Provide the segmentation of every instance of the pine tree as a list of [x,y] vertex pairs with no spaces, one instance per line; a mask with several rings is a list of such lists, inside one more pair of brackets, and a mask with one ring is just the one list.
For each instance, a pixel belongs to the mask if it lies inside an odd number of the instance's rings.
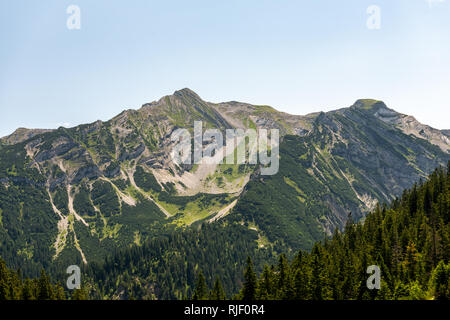
[[449,282],[450,274],[450,264],[446,265],[443,261],[440,261],[438,265],[435,269],[432,274],[431,281],[431,289],[434,295],[434,299],[445,300],[450,300],[450,280]]
[[294,299],[297,300],[305,300],[309,298],[308,289],[308,279],[306,274],[301,269],[297,269],[295,272],[294,279]]
[[244,275],[245,282],[242,291],[242,299],[245,300],[255,300],[256,298],[257,283],[256,279],[256,275],[253,268],[253,263],[250,257],[248,257],[247,260],[247,266]]
[[0,260],[0,300],[7,300],[11,299],[10,292],[10,274],[6,266],[5,262],[1,259]]
[[35,300],[36,298],[35,291],[35,287],[32,280],[28,279],[27,278],[24,282],[23,290],[22,291],[22,295],[21,299],[24,300]]
[[10,272],[10,289],[9,287],[10,293],[10,299],[15,300],[20,300],[22,295],[22,281],[20,277],[20,274],[16,272]]
[[216,277],[216,278],[213,289],[210,293],[210,299],[213,300],[225,300],[226,298],[225,292],[224,291],[222,287],[221,281],[220,281],[219,277]]
[[290,280],[289,273],[289,264],[288,264],[286,256],[282,253],[279,258],[278,270],[277,293],[277,297],[280,299],[292,299],[293,297],[293,293],[292,284]]
[[272,272],[267,265],[265,265],[257,286],[258,289],[257,294],[257,299],[260,300],[270,300],[274,298],[274,293],[273,274]]
[[54,296],[51,284],[49,278],[46,273],[44,269],[43,271],[42,269],[38,284],[38,300],[50,300],[54,299]]
[[[54,298],[57,300],[66,300],[66,295],[64,291],[64,288],[60,285],[55,285],[54,288]],[[87,296],[86,294],[86,298],[87,300]]]
[[73,292],[72,296],[72,300],[88,300],[88,296],[83,286],[79,289],[75,289]]
[[324,278],[323,257],[321,253],[321,248],[318,244],[313,247],[312,253],[311,260],[312,277],[311,281],[312,299],[315,300],[324,300],[323,294],[324,286],[325,283]]
[[201,270],[199,273],[197,282],[196,287],[194,291],[193,300],[206,300],[207,298],[207,287],[205,278]]

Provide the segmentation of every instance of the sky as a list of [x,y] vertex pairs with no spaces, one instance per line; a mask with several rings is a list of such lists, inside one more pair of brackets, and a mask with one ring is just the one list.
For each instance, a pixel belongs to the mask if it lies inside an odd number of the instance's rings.
[[[352,105],[358,98],[372,98],[382,100],[391,108],[403,113],[414,115],[419,121],[439,129],[450,129],[450,0],[294,0],[226,0],[155,1],[143,0],[44,0],[0,0],[0,136],[8,135],[18,127],[43,128],[71,127],[79,124],[110,119],[125,109],[139,109],[142,104],[156,100],[186,86],[210,102],[238,101],[272,106],[281,111],[301,115],[318,111],[327,111]],[[67,10],[72,4],[79,8],[79,19]],[[68,28],[68,19],[71,27],[79,21],[79,29]]]

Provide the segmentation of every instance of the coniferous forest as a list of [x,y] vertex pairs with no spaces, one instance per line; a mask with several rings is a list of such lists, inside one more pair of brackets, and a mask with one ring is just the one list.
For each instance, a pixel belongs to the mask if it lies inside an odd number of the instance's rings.
[[[259,300],[316,300],[381,299],[385,300],[414,299],[450,299],[450,244],[449,240],[450,192],[449,162],[446,168],[438,168],[429,176],[428,180],[417,184],[389,205],[379,205],[360,222],[354,223],[350,214],[343,232],[336,230],[333,236],[315,244],[311,251],[299,251],[295,254],[287,247],[280,246],[269,249],[259,249],[252,234],[243,231],[248,229],[244,226],[228,224],[227,220],[159,238],[142,245],[119,251],[109,257],[101,264],[91,264],[83,270],[84,277],[82,289],[67,293],[59,283],[59,274],[52,280],[43,270],[40,277],[35,279],[23,279],[20,271],[9,270],[4,262],[0,260],[0,299],[166,299],[221,300],[226,299]],[[379,266],[381,273],[381,289],[368,289],[367,280],[370,275],[366,269],[371,265]]]
[[68,299],[79,300],[86,300],[88,297],[84,289],[76,289],[69,295],[61,284],[54,284],[53,282],[43,269],[40,276],[41,277],[35,279],[23,278],[20,270],[15,272],[7,268],[4,261],[0,259],[0,300],[64,300]]

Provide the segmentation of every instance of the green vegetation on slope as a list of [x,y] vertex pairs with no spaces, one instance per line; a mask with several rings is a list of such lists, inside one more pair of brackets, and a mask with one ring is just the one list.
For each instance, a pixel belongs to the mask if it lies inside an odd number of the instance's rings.
[[165,236],[158,237],[141,245],[119,251],[101,263],[93,263],[88,265],[85,272],[90,284],[97,289],[91,292],[92,297],[109,299],[116,295],[125,300],[131,297],[147,299],[180,299],[192,297],[198,271],[202,270],[208,285],[212,285],[216,279],[216,275],[220,275],[224,291],[229,295],[234,294],[242,284],[241,271],[245,264],[246,257],[249,255],[261,265],[265,262],[273,260],[274,255],[271,249],[257,249],[257,233],[242,225],[225,223],[204,224],[200,230],[191,229]]

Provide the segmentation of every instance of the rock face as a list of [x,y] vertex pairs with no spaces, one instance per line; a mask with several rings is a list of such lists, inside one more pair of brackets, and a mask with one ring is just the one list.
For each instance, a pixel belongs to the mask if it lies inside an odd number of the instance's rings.
[[[359,219],[379,201],[388,201],[449,159],[449,141],[447,133],[419,123],[413,117],[400,114],[388,108],[383,102],[374,100],[359,100],[351,107],[329,112],[298,116],[279,112],[268,106],[257,106],[238,102],[214,103],[205,102],[190,89],[182,89],[157,101],[145,104],[138,110],[126,110],[107,122],[100,121],[67,129],[47,130],[21,129],[0,141],[0,255],[18,264],[24,258],[38,265],[50,261],[95,260],[107,254],[111,249],[140,243],[149,237],[185,226],[227,218],[254,223],[257,230],[272,243],[282,240],[293,247],[309,248],[313,241],[344,225],[351,211],[353,219]],[[279,129],[282,140],[280,147],[280,171],[274,176],[260,176],[258,165],[205,164],[176,166],[170,158],[172,148],[171,133],[178,128],[186,128],[192,133],[194,121],[202,121],[204,128],[252,128]]]
[[367,110],[379,119],[400,129],[406,134],[411,134],[419,138],[424,139],[440,147],[445,152],[449,151],[450,147],[450,141],[448,138],[448,134],[445,133],[445,130],[441,131],[420,123],[413,116],[402,114],[388,108],[383,102],[379,101],[366,99],[367,100],[358,100],[353,107],[361,108]]

